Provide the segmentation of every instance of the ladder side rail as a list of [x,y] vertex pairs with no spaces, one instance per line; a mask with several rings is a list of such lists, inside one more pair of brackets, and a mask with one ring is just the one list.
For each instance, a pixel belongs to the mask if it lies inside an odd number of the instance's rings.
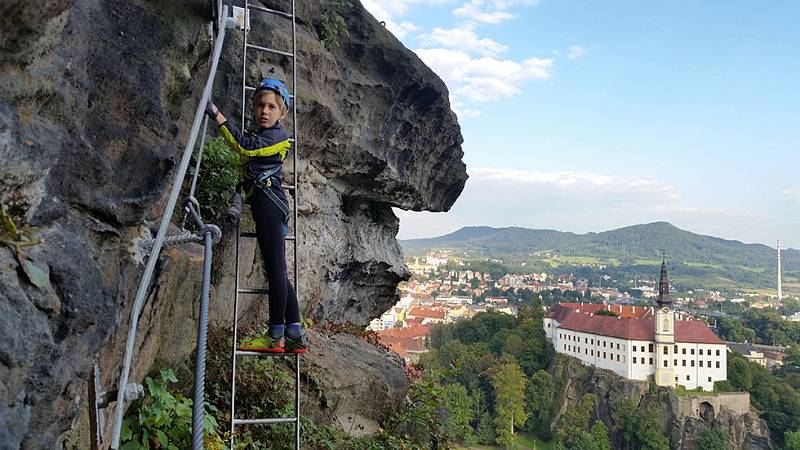
[[[231,403],[230,426],[230,448],[235,449],[235,424],[236,378],[237,357],[236,353],[238,346],[238,310],[240,283],[240,237],[241,233],[240,226],[240,222],[237,222],[235,261],[234,312],[233,331],[233,337],[231,357],[232,365],[231,374]],[[242,84],[240,125],[243,133],[247,125],[246,118],[246,98],[247,92],[246,88],[247,74],[247,60],[249,13],[249,0],[244,0],[244,23],[242,29],[243,33],[242,52]]]
[[[119,449],[123,414],[125,405],[125,393],[128,382],[139,317],[151,282],[154,271],[178,197],[180,194],[181,186],[186,174],[202,120],[204,115],[205,105],[210,97],[216,72],[222,49],[226,27],[230,25],[235,26],[235,22],[226,19],[225,26],[220,27],[219,34],[215,45],[212,62],[200,102],[197,107],[188,140],[165,209],[164,214],[145,268],[144,273],[139,285],[132,309],[130,326],[125,351],[125,357],[118,387],[118,392],[111,449]],[[223,8],[223,16],[226,16],[227,8]]]
[[[292,103],[293,143],[293,184],[294,188],[293,195],[293,226],[295,239],[292,241],[293,245],[293,256],[294,260],[293,274],[296,299],[299,307],[300,299],[298,247],[297,235],[299,237],[298,218],[298,199],[299,193],[298,174],[299,170],[298,163],[298,137],[297,106],[298,100],[297,69],[298,65],[297,56],[296,13],[296,0],[292,0],[292,50],[293,56],[291,61],[292,65],[293,83],[292,92],[294,99]],[[295,363],[295,415],[296,419],[295,428],[295,449],[300,450],[301,434],[300,389],[300,354],[296,354]]]
[[247,69],[248,65],[247,60],[249,13],[249,0],[244,0],[244,13],[245,15],[243,31],[242,58],[242,83],[241,106],[241,119],[240,124],[242,132],[247,128],[246,115],[246,103]]
[[236,229],[235,269],[234,302],[234,309],[233,328],[232,333],[233,337],[231,363],[231,401],[230,424],[230,448],[234,450],[235,412],[236,380],[237,350],[238,346],[237,340],[238,328],[239,292],[240,260],[240,222],[237,222]]

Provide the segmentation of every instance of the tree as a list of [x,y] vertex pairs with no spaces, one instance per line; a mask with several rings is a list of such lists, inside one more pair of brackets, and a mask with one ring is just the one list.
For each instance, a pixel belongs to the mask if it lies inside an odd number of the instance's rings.
[[721,317],[719,321],[719,328],[720,336],[729,341],[740,342],[754,342],[757,333],[751,328],[746,327],[742,320],[730,317]]
[[663,434],[664,428],[664,421],[657,409],[650,407],[638,407],[632,399],[618,399],[612,406],[612,415],[614,422],[614,429],[622,431],[623,439],[630,448],[645,450],[669,450],[669,442]]
[[591,428],[587,430],[590,417],[597,398],[595,394],[587,393],[582,396],[577,405],[569,408],[560,421],[557,432],[556,449],[581,450],[610,450],[611,446],[606,425],[601,421],[596,421]]
[[528,417],[525,407],[525,388],[527,379],[521,369],[512,358],[504,358],[504,362],[500,364],[492,375],[491,382],[495,397],[495,421],[497,436],[497,443],[508,447],[513,444],[513,436],[515,427],[524,424]]
[[576,405],[568,409],[560,419],[556,433],[556,439],[558,444],[567,448],[571,448],[575,444],[574,440],[586,431],[592,410],[597,399],[597,395],[590,393],[586,393],[580,399]]
[[732,447],[729,434],[726,431],[719,427],[714,427],[703,435],[697,446],[698,449],[707,450],[732,450]]
[[552,436],[551,425],[556,406],[556,384],[551,375],[547,372],[543,370],[539,370],[530,378],[526,388],[525,395],[526,407],[529,412],[529,416],[526,426],[527,430],[534,433],[541,438],[545,440],[550,440]]
[[800,430],[792,432],[790,431],[785,432],[784,437],[784,448],[787,450],[800,450]]
[[443,385],[441,406],[445,413],[445,418],[443,421],[443,433],[447,441],[455,441],[467,443],[474,443],[474,434],[471,425],[474,415],[474,407],[473,402],[464,386],[455,383]]
[[740,390],[749,391],[752,389],[753,385],[752,375],[749,362],[745,358],[739,355],[730,355],[728,362],[728,379],[733,387]]

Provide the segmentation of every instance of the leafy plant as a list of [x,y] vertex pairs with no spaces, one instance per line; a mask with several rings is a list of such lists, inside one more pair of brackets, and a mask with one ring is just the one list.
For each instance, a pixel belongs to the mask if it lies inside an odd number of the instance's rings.
[[[204,220],[208,222],[212,222],[223,217],[227,210],[229,201],[240,178],[242,163],[239,156],[229,150],[223,138],[219,137],[206,140],[198,178],[198,184],[195,196],[200,203]],[[192,176],[194,171],[195,161],[191,166]]]
[[[123,450],[165,449],[170,450],[179,450],[191,447],[192,409],[192,400],[170,392],[167,385],[178,381],[171,369],[162,369],[157,379],[146,377],[147,393],[144,398],[136,402],[123,420],[121,437]],[[222,441],[218,433],[218,424],[214,417],[217,411],[213,406],[207,405],[203,425],[206,444],[206,448],[223,449]]]
[[320,27],[318,34],[321,42],[326,49],[340,46],[339,41],[340,36],[349,37],[349,33],[344,18],[338,12],[339,9],[346,7],[352,7],[350,0],[332,0],[326,10],[322,12]]

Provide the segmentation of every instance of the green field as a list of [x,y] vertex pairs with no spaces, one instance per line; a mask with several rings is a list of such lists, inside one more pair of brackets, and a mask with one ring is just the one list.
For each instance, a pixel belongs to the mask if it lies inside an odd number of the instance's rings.
[[[519,433],[515,435],[516,439],[514,446],[510,448],[520,450],[525,449],[550,450],[554,448],[554,442],[544,442],[536,438],[532,435],[524,433]],[[501,446],[491,446],[477,445],[479,446],[465,447],[460,447],[459,450],[499,450],[505,448]]]
[[696,262],[684,262],[685,265],[689,267],[698,268],[722,269],[722,265]]

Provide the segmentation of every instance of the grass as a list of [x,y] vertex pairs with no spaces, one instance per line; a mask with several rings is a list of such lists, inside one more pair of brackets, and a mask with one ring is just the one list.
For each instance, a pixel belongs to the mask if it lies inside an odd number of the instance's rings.
[[721,265],[705,263],[693,262],[683,262],[686,266],[694,268],[702,268],[721,269],[722,267]]
[[570,263],[588,265],[595,265],[606,264],[604,261],[596,257],[588,256],[561,256],[560,259],[565,263]]
[[[511,448],[520,450],[525,449],[550,450],[554,448],[554,442],[545,442],[538,439],[531,434],[523,433],[517,433],[515,436],[515,444]],[[459,450],[486,450],[505,449],[501,446],[491,446],[480,445],[476,446],[459,448]]]
[[659,259],[634,259],[634,265],[658,266],[660,266],[660,265],[662,261]]

